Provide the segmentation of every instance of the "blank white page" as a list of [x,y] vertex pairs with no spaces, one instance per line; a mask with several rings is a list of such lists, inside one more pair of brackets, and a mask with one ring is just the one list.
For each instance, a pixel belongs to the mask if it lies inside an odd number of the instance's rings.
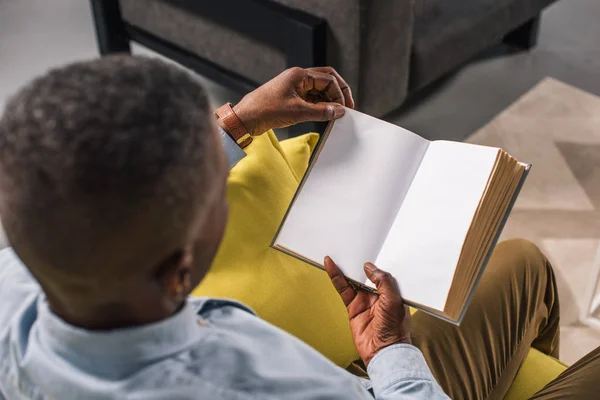
[[462,143],[443,141],[434,141],[429,147],[376,261],[379,268],[389,271],[398,281],[403,297],[409,300],[439,310],[443,310],[463,245],[466,236],[496,161],[500,149]]
[[429,144],[427,140],[404,129],[350,109],[346,109],[345,115],[335,123],[309,175],[288,214],[275,243],[303,256],[322,266],[325,255],[330,255],[346,275],[362,283],[366,278],[362,267],[365,262],[375,260]]

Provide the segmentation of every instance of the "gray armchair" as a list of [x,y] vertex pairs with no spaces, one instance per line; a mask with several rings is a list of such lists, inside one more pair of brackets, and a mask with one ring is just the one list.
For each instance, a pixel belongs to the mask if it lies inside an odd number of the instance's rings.
[[[203,73],[228,85],[231,76],[251,87],[263,83],[287,67],[293,58],[298,63],[332,65],[343,75],[353,89],[359,109],[372,115],[381,116],[399,107],[410,93],[420,89],[456,68],[484,49],[502,41],[527,48],[535,44],[540,12],[554,0],[243,0],[225,2],[201,0],[120,0],[111,11],[95,9],[96,23],[102,53],[127,50],[127,38],[139,41]],[[305,56],[292,56],[282,43],[308,51]],[[302,24],[310,38],[301,37],[302,29],[295,29]],[[186,57],[177,57],[174,48],[184,52]],[[121,21],[125,28],[115,28],[116,21]],[[97,3],[117,0],[91,0]],[[282,24],[275,18],[284,18]]]

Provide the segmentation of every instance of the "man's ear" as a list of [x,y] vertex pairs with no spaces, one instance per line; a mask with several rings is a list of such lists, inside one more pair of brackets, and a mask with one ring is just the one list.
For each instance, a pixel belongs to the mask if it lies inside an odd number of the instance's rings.
[[159,266],[157,270],[157,277],[162,286],[162,289],[168,298],[176,302],[182,302],[191,290],[191,280],[193,264],[193,252],[190,246],[175,252],[164,260]]

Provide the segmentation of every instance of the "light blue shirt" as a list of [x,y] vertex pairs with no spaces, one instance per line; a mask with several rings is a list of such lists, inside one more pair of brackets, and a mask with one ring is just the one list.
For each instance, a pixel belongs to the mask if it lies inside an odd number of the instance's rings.
[[376,399],[443,399],[447,398],[432,376],[420,351],[412,345],[393,345],[379,352],[369,364],[368,371],[371,381],[362,380],[335,365],[306,344],[255,316],[247,307],[234,301],[205,298],[190,298],[182,310],[170,318],[147,326],[107,331],[89,331],[69,325],[52,313],[39,286],[9,247],[0,252],[0,399],[91,399],[211,399],[372,399],[371,386]]
[[229,169],[232,169],[241,159],[245,157],[245,153],[227,133],[222,129],[218,127],[221,139],[228,161]]
[[420,351],[414,346],[401,344],[388,347],[375,355],[368,367],[370,381],[359,378],[336,366],[319,353],[303,342],[259,318],[247,307],[234,301],[208,298],[189,298],[183,309],[168,319],[146,326],[106,331],[90,331],[70,325],[52,313],[38,284],[12,250],[8,248],[0,251],[0,399],[20,400],[119,399],[169,400],[214,399],[303,399],[448,399],[432,375]]

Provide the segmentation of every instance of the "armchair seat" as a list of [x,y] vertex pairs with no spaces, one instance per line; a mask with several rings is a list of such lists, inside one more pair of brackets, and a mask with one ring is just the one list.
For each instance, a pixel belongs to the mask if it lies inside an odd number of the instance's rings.
[[410,81],[409,90],[417,90],[436,80],[449,71],[454,69],[494,43],[500,43],[506,34],[524,24],[554,0],[472,0],[458,1],[436,0],[417,0],[415,8],[415,16],[410,66]]

